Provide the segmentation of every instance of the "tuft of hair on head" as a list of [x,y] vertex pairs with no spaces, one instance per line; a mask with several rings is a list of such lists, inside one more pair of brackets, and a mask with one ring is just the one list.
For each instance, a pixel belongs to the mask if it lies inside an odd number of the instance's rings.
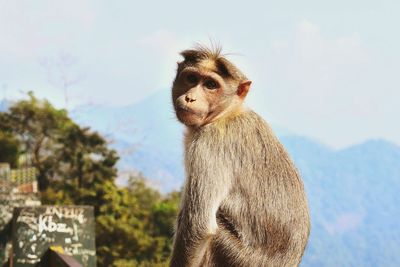
[[198,62],[206,59],[210,59],[216,61],[218,58],[223,57],[222,53],[222,48],[220,45],[216,45],[212,43],[210,47],[208,47],[205,45],[198,43],[196,43],[194,47],[192,49],[188,49],[181,52],[180,54],[184,57],[185,61],[190,61],[194,63],[198,63]]
[[222,46],[213,42],[212,41],[210,47],[196,42],[194,48],[185,50],[180,53],[184,58],[183,65],[195,65],[202,61],[207,60],[212,60],[215,64],[220,74],[224,77],[231,78],[238,81],[246,81],[247,77],[231,62],[222,54]]

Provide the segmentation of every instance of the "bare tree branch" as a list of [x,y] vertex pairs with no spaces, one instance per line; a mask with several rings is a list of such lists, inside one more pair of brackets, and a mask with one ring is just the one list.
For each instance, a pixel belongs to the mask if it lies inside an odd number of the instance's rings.
[[80,82],[85,78],[83,74],[77,74],[76,71],[74,73],[74,68],[77,66],[78,62],[75,57],[65,52],[60,52],[58,56],[54,59],[48,58],[42,58],[38,63],[46,70],[47,78],[48,82],[52,85],[62,90],[63,94],[64,94],[65,108],[68,109],[70,92],[71,87],[72,87]]

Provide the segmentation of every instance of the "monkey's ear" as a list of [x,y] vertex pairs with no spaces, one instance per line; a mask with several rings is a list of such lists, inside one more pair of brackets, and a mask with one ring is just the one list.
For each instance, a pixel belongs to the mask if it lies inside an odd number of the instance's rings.
[[191,49],[187,50],[184,50],[179,54],[183,56],[185,61],[196,61],[198,57],[199,52],[195,50]]
[[248,80],[246,81],[245,81],[239,84],[237,91],[237,95],[242,99],[244,99],[246,96],[250,88],[250,86],[252,82],[253,81]]

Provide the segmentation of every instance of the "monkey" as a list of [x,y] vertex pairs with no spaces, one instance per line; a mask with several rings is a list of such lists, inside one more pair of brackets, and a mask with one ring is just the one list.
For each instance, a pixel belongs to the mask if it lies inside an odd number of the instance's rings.
[[249,91],[252,82],[223,54],[221,47],[208,47],[200,45],[182,52],[183,61],[178,62],[177,72],[172,87],[172,102],[177,119],[186,126],[184,141],[184,157],[186,177],[183,188],[180,208],[176,223],[170,266],[175,267],[194,266],[282,267],[299,265],[308,241],[310,230],[310,218],[307,200],[302,180],[290,157],[269,126],[259,115],[244,105],[244,100]]

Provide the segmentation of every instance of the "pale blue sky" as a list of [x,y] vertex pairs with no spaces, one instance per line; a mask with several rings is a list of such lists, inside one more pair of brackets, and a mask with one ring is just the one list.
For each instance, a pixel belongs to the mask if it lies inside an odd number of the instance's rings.
[[371,138],[384,138],[400,144],[400,124],[397,119],[400,114],[400,51],[400,1],[221,1],[84,1],[80,0],[58,1],[22,1],[0,0],[0,96],[14,99],[22,96],[21,91],[33,90],[39,97],[45,97],[60,107],[64,106],[63,93],[60,89],[59,71],[55,62],[64,54],[75,61],[65,72],[68,79],[81,78],[69,90],[69,108],[88,103],[112,105],[125,105],[134,103],[159,90],[168,90],[174,75],[175,63],[179,59],[178,52],[198,41],[207,43],[210,37],[222,44],[225,52],[236,54],[229,57],[254,81],[248,101],[248,106],[254,106],[269,121],[286,128],[296,133],[314,137],[333,147],[342,147]]

